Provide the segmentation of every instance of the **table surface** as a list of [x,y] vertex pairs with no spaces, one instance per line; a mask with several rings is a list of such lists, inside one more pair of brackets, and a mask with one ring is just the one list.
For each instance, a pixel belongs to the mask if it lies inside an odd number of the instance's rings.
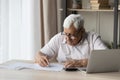
[[[44,71],[36,70],[28,69],[24,70],[26,69],[22,70],[16,70],[4,69],[0,69],[0,80],[120,80],[120,72],[116,72],[102,73],[96,73],[88,74],[84,72],[80,71],[69,72],[65,71],[58,72],[50,71]],[[10,64],[16,62],[24,62],[20,60],[21,61],[17,60],[13,60],[8,62],[4,64],[1,65]],[[30,61],[23,61],[26,62],[32,62]]]

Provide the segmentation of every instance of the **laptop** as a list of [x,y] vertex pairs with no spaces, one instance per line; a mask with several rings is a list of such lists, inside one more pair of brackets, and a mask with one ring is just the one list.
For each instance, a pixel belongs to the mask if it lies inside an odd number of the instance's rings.
[[[119,60],[120,62],[120,49],[108,49],[106,50],[93,50],[91,54],[89,59],[88,60],[88,64],[86,69],[86,73],[97,73],[100,72],[98,73],[103,72],[112,72],[119,71],[120,67],[119,63],[120,64]],[[85,68],[84,69],[85,71]]]

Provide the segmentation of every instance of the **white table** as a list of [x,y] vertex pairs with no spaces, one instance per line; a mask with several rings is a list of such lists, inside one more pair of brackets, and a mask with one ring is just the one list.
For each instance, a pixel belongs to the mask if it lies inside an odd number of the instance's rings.
[[[120,72],[115,72],[105,73],[101,73],[87,74],[84,72],[77,71],[73,72],[69,72],[63,71],[59,72],[49,71],[41,71],[28,69],[24,70],[12,70],[4,69],[0,69],[0,80],[120,80]],[[24,62],[22,61],[10,61],[4,64],[10,64],[16,62]],[[23,61],[26,62],[32,62],[30,61]]]

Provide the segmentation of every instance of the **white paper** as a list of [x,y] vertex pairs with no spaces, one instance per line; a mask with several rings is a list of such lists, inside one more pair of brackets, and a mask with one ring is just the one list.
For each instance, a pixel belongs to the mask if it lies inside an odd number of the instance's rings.
[[50,63],[49,66],[45,67],[41,67],[41,66],[37,64],[33,64],[27,63],[17,62],[19,63],[15,63],[7,65],[6,66],[0,65],[0,68],[13,69],[17,70],[28,69],[42,70],[53,71],[61,71],[62,70],[64,66],[58,63]]

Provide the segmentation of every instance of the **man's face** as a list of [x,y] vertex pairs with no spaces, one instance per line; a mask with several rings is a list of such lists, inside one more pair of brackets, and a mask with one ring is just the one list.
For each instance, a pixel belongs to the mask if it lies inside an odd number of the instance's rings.
[[82,32],[80,28],[80,30],[76,30],[76,28],[72,25],[71,24],[70,28],[64,28],[64,33],[67,44],[71,45],[72,46],[77,45],[80,41],[82,38]]

